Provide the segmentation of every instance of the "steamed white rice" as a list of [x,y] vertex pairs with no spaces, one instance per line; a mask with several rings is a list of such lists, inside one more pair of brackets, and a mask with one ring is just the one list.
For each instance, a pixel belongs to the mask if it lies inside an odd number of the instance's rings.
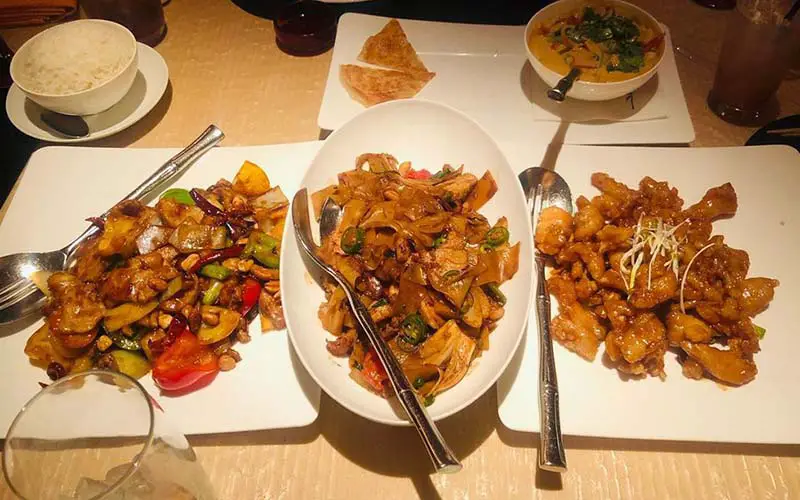
[[101,23],[85,23],[79,21],[56,26],[32,41],[26,48],[16,74],[17,83],[28,90],[37,93],[52,95],[63,95],[75,93],[98,86],[114,77],[124,69],[135,53],[135,43],[114,27]]

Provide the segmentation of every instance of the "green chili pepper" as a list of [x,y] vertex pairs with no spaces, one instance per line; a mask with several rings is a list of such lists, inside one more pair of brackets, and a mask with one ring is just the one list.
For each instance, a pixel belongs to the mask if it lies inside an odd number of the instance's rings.
[[498,226],[491,229],[486,233],[485,240],[486,244],[494,248],[499,246],[509,241],[510,234],[507,228],[500,226]]
[[414,380],[413,385],[414,388],[417,389],[421,388],[426,382],[426,381],[421,375]]
[[202,303],[205,305],[213,305],[218,299],[221,291],[223,287],[223,283],[215,279],[204,293],[202,299]]
[[434,402],[435,401],[435,397],[433,395],[429,395],[424,398],[423,403],[424,406],[427,407],[431,406]]
[[232,271],[220,264],[213,263],[207,264],[202,267],[199,272],[202,275],[206,277],[218,280],[224,280],[229,277],[232,273]]
[[433,248],[437,248],[443,244],[446,241],[447,235],[446,233],[441,233],[434,239],[433,244]]
[[403,334],[400,339],[412,345],[417,345],[423,341],[427,334],[427,326],[420,315],[416,313],[414,313],[407,316],[402,322],[401,327]]
[[365,233],[363,229],[356,227],[349,227],[343,234],[340,242],[342,250],[349,255],[353,255],[360,252],[365,238]]
[[459,270],[450,270],[445,273],[444,272],[443,278],[447,284],[448,283],[449,283],[457,281],[457,278],[461,275],[461,271]]
[[507,299],[496,283],[487,283],[482,286],[483,291],[492,299],[498,303],[499,305],[503,306],[507,303]]
[[759,339],[763,339],[766,333],[766,329],[757,325],[754,324],[753,327],[755,331],[755,332]]
[[186,205],[195,205],[195,202],[192,198],[189,191],[185,189],[179,188],[171,188],[166,191],[162,194],[160,198],[163,199],[165,198],[170,199],[178,203]]
[[114,344],[119,347],[125,350],[132,351],[137,351],[141,349],[140,343],[138,342],[137,338],[133,338],[125,336],[119,331],[115,331],[113,332],[107,332],[107,334]]
[[269,268],[279,268],[280,259],[277,248],[278,244],[278,240],[260,231],[253,231],[250,235],[246,246],[242,253],[243,258],[251,257],[255,258],[259,263]]

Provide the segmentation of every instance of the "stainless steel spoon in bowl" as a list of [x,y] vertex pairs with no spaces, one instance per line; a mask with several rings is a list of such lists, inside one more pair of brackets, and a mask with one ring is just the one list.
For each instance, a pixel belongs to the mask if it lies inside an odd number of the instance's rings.
[[567,75],[557,82],[557,85],[547,90],[547,96],[551,99],[558,102],[563,102],[567,95],[568,91],[572,88],[574,81],[578,79],[581,74],[581,70],[573,67]]
[[[0,325],[12,323],[40,310],[45,296],[34,283],[38,276],[66,269],[71,265],[75,252],[82,243],[97,233],[97,227],[93,225],[62,249],[49,252],[35,252],[19,253],[0,257]],[[122,200],[140,199],[148,194],[161,184],[176,176],[224,138],[223,132],[212,124],[194,141],[186,148],[170,159]]]
[[[318,247],[313,239],[310,223],[307,190],[303,187],[295,194],[292,204],[292,219],[297,243],[303,253],[312,261],[315,266],[323,271],[340,285],[344,291],[356,320],[370,342],[386,372],[399,402],[407,414],[411,422],[415,426],[437,472],[446,473],[458,472],[463,467],[445,442],[436,425],[430,417],[414,391],[410,382],[386,343],[380,335],[366,307],[357,296],[356,292],[339,271],[323,262],[317,255]],[[321,234],[329,234],[338,222],[341,208],[330,200],[324,205],[323,224],[320,229]]]
[[[540,411],[540,436],[539,467],[545,470],[556,472],[566,472],[567,466],[560,425],[559,396],[552,341],[550,330],[550,298],[545,279],[545,255],[535,249],[535,259],[537,274],[536,301],[539,339],[540,370],[539,385]],[[535,233],[541,211],[550,206],[556,206],[572,214],[572,197],[569,187],[562,177],[553,171],[538,167],[531,167],[522,172],[519,177],[531,211],[532,226]]]

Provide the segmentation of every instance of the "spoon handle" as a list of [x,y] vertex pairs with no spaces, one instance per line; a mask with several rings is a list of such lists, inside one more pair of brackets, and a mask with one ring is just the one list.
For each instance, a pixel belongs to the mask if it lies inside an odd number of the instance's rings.
[[572,68],[569,73],[558,82],[555,87],[548,89],[547,96],[551,99],[558,102],[563,102],[565,99],[568,92],[572,87],[575,80],[580,76],[581,72],[578,68]]
[[462,466],[448,446],[437,427],[420,401],[407,377],[386,343],[381,337],[366,307],[358,298],[354,291],[346,281],[343,285],[348,289],[346,293],[355,317],[374,348],[381,363],[386,369],[388,377],[401,405],[417,430],[425,448],[431,459],[437,472],[446,473],[454,473],[460,471]]
[[536,297],[537,317],[539,330],[540,364],[539,390],[540,404],[540,436],[539,467],[544,470],[556,472],[565,472],[567,468],[560,425],[559,402],[559,396],[552,340],[550,330],[550,304],[549,293],[546,287],[544,257],[537,252],[535,259],[537,270],[537,288]]
[[358,297],[355,290],[339,271],[327,264],[317,255],[317,248],[311,234],[307,192],[306,188],[301,188],[295,195],[291,205],[292,221],[298,246],[314,265],[336,281],[342,288],[359,325],[374,348],[381,364],[386,370],[388,377],[400,403],[418,432],[437,472],[450,473],[458,472],[463,467],[445,442],[441,434],[416,395],[407,377],[379,332],[366,307]]
[[[205,131],[188,146],[167,161],[152,174],[141,184],[125,197],[121,201],[143,198],[163,183],[179,174],[224,138],[223,131],[214,125],[210,125]],[[68,257],[86,240],[98,232],[97,226],[91,225],[82,233],[62,250]],[[110,210],[103,214],[101,218],[105,218]]]

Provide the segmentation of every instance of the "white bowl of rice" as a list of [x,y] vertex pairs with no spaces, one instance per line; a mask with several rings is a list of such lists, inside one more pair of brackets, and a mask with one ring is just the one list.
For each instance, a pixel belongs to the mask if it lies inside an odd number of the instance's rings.
[[137,43],[131,32],[122,25],[108,21],[84,19],[54,26],[28,40],[16,53],[11,63],[10,72],[14,83],[32,100],[46,109],[68,115],[90,115],[104,111],[120,101],[131,88],[138,68]]

